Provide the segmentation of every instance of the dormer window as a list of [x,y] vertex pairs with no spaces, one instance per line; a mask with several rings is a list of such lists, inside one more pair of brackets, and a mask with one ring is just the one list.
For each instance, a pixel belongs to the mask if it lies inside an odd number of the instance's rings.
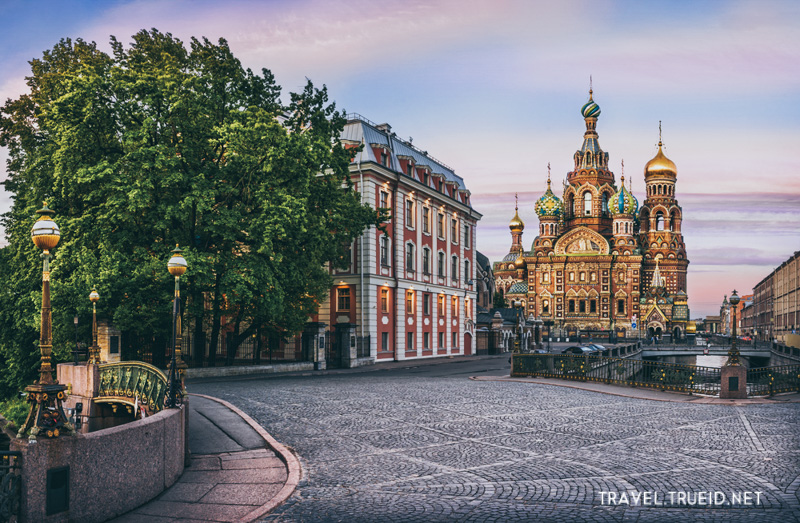
[[382,150],[381,153],[380,161],[381,165],[386,166],[384,167],[389,167],[389,156],[386,151],[387,150]]

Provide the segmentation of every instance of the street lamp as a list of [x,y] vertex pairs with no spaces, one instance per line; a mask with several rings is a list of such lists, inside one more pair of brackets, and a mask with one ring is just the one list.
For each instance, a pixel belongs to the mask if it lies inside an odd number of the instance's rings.
[[521,352],[520,348],[522,332],[521,320],[522,308],[522,303],[520,300],[516,300],[512,303],[515,310],[516,324],[517,335],[515,338],[515,344],[514,353],[519,353]]
[[740,297],[737,295],[737,291],[735,289],[729,299],[729,302],[731,306],[732,320],[732,337],[731,346],[728,353],[728,360],[726,363],[727,366],[735,366],[740,365],[740,356],[737,344],[736,319],[736,307],[740,301]]
[[179,408],[182,402],[182,398],[183,388],[178,369],[179,362],[183,363],[179,357],[180,348],[178,343],[179,337],[178,333],[180,329],[180,276],[184,274],[188,267],[187,262],[181,254],[182,251],[177,244],[168,263],[168,270],[175,279],[175,285],[173,309],[172,350],[171,359],[169,367],[169,375],[167,396],[165,400],[165,406],[168,408]]
[[99,294],[94,287],[93,287],[88,299],[92,302],[93,308],[92,337],[92,345],[89,351],[89,358],[87,362],[89,364],[100,364],[100,355],[99,357],[100,348],[98,344],[98,339],[96,315],[96,304],[99,299]]
[[47,207],[46,202],[41,209],[35,212],[40,216],[32,227],[31,234],[33,243],[43,251],[41,330],[39,345],[41,357],[39,380],[26,388],[30,410],[25,422],[16,436],[21,439],[29,430],[29,442],[35,442],[38,436],[53,438],[57,437],[62,433],[73,433],[73,427],[68,422],[63,410],[62,402],[66,388],[53,380],[51,360],[52,348],[52,314],[50,296],[50,269],[49,264],[51,257],[50,250],[56,247],[60,239],[60,229],[51,218],[55,213]]

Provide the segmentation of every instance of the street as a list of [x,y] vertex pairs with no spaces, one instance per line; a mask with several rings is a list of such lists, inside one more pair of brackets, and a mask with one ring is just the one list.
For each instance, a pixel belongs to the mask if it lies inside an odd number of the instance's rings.
[[[651,401],[546,385],[526,383],[469,380],[470,376],[507,376],[509,355],[444,360],[440,362],[394,362],[387,366],[297,375],[196,380],[188,384],[189,392],[212,395],[231,402],[252,416],[278,440],[294,449],[304,465],[304,478],[294,495],[266,519],[270,521],[517,521],[540,519],[550,521],[800,521],[800,439],[797,428],[800,415],[799,404],[729,406]],[[726,501],[718,506],[698,492],[724,493]]]

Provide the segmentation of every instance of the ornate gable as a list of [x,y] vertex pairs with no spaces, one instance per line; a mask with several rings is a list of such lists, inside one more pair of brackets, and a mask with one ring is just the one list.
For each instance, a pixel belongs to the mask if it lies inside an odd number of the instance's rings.
[[585,227],[578,227],[568,232],[557,241],[554,249],[556,255],[604,255],[609,253],[609,245],[606,239],[598,233]]

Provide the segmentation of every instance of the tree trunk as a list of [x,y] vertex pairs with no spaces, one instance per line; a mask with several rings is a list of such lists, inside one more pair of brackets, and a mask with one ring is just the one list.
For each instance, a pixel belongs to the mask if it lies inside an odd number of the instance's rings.
[[220,324],[220,300],[221,271],[217,270],[216,275],[214,289],[214,294],[212,310],[212,327],[209,351],[208,359],[210,368],[216,366],[216,355],[219,338]]

